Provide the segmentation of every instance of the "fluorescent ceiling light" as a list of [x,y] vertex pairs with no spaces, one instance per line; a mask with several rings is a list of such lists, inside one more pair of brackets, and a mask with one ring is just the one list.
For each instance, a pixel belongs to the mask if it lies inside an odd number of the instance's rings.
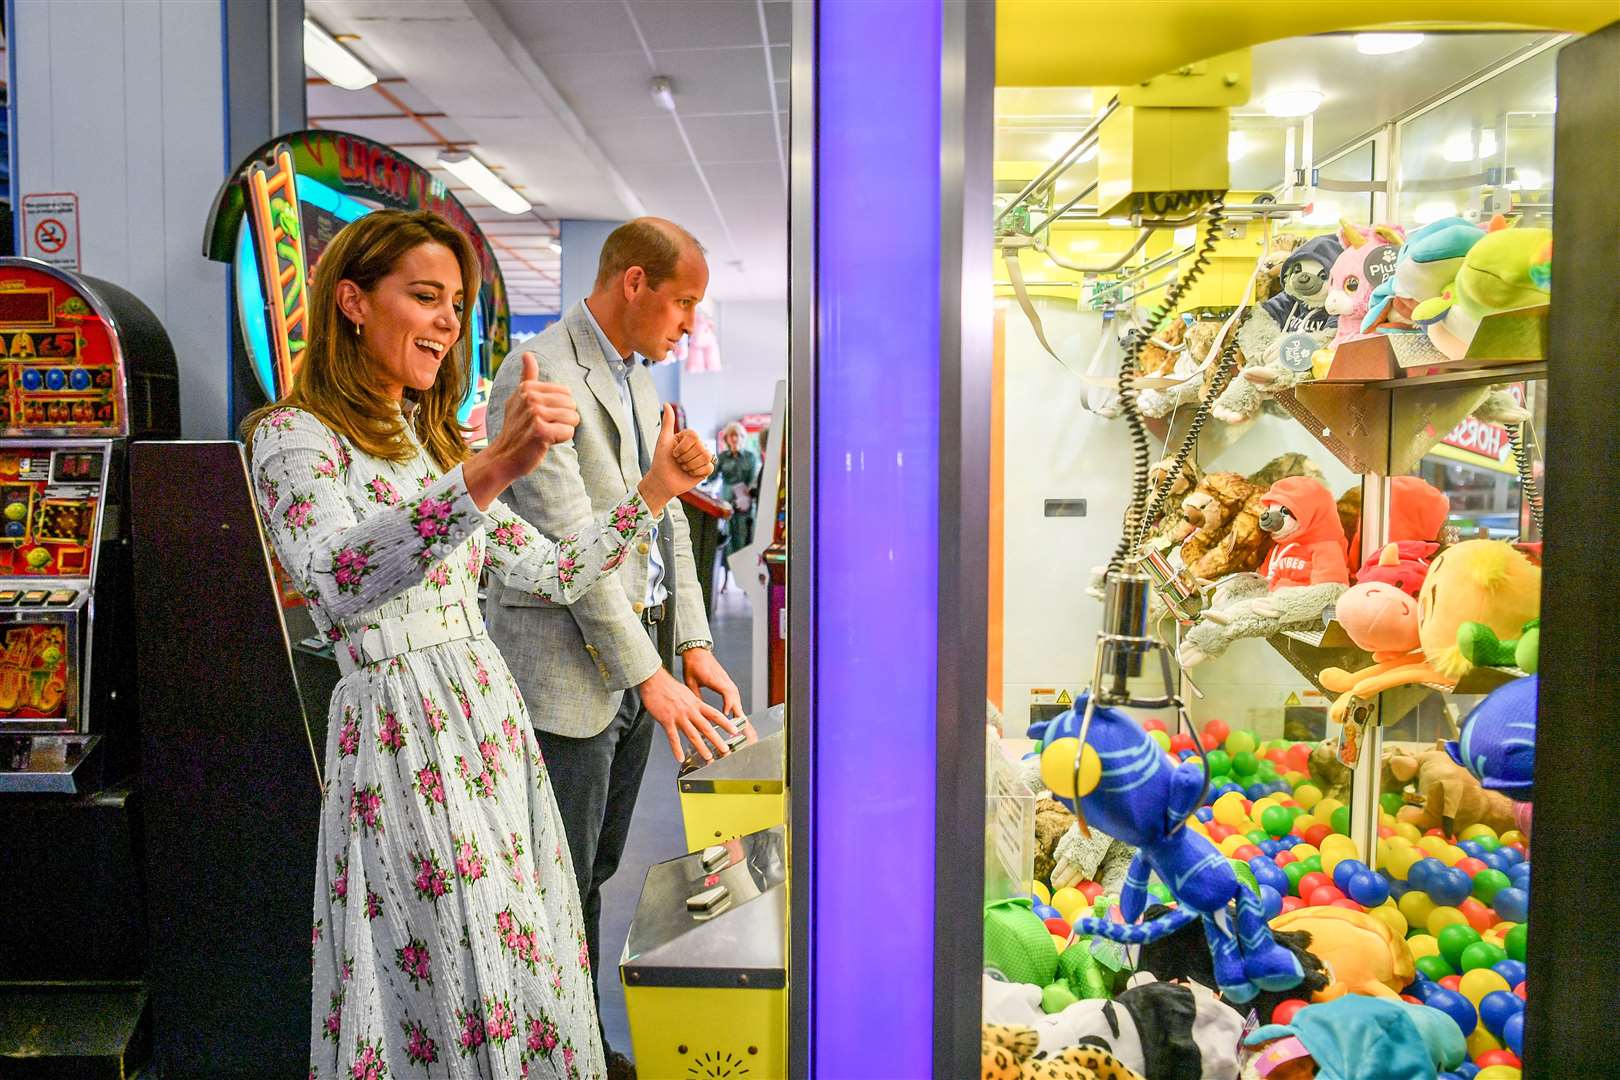
[[438,156],[438,163],[461,180],[476,193],[497,208],[509,214],[519,214],[532,209],[532,204],[497,176],[483,163],[469,152],[442,150]]
[[562,246],[557,238],[554,237],[548,241],[548,248],[552,253],[561,255],[562,251]]
[[1280,118],[1300,117],[1313,113],[1323,102],[1325,96],[1321,91],[1310,89],[1278,92],[1267,97],[1264,102],[1264,108],[1269,115]]
[[1449,200],[1436,200],[1420,204],[1414,211],[1413,218],[1416,223],[1421,226],[1431,224],[1437,221],[1457,215],[1457,206]]
[[1336,224],[1340,219],[1340,209],[1338,204],[1334,202],[1316,201],[1302,217],[1302,223],[1309,225],[1317,225]]
[[1238,160],[1248,152],[1249,146],[1245,132],[1235,130],[1228,133],[1228,162]]
[[1423,33],[1362,33],[1354,35],[1354,42],[1358,52],[1364,55],[1385,55],[1397,53],[1416,47],[1423,41]]
[[377,77],[368,66],[311,20],[305,18],[303,26],[304,63],[331,84],[344,90],[360,90],[377,83]]

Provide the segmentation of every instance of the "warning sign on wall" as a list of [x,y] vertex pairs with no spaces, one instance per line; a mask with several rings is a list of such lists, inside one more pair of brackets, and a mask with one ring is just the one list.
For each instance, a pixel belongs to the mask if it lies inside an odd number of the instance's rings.
[[77,194],[72,193],[39,193],[24,195],[21,200],[22,214],[23,254],[57,268],[77,272],[80,267],[80,250]]

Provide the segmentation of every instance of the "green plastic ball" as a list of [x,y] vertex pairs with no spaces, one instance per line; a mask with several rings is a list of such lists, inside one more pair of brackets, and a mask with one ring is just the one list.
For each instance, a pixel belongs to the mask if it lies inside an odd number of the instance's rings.
[[1246,838],[1253,844],[1258,845],[1272,838],[1269,834],[1262,829],[1255,829],[1246,834]]
[[1466,972],[1482,968],[1490,968],[1508,958],[1505,950],[1501,947],[1482,940],[1468,946],[1461,955],[1459,964],[1461,971]]
[[1444,958],[1438,955],[1431,955],[1418,958],[1415,962],[1416,969],[1431,980],[1438,981],[1454,973]]
[[1507,955],[1512,959],[1522,962],[1526,960],[1528,934],[1528,924],[1520,924],[1513,927],[1506,935],[1505,941]]
[[1228,774],[1231,768],[1232,762],[1231,756],[1225,750],[1209,750],[1207,757],[1207,762],[1211,777],[1216,777]]
[[1493,852],[1497,850],[1502,846],[1500,840],[1494,837],[1486,836],[1481,836],[1474,841],[1483,850],[1487,852]]
[[1489,867],[1478,872],[1473,878],[1472,887],[1473,896],[1485,904],[1490,905],[1498,893],[1512,884],[1508,875],[1502,871]]
[[1319,855],[1313,855],[1298,864],[1305,867],[1307,872],[1322,872],[1322,863]]
[[1174,898],[1168,887],[1161,882],[1155,881],[1148,885],[1147,891],[1161,903],[1169,904],[1174,902]]
[[1290,893],[1297,896],[1299,882],[1309,871],[1301,860],[1284,865],[1282,869],[1289,881]]
[[1265,832],[1272,838],[1280,838],[1288,833],[1292,825],[1293,817],[1288,808],[1277,806],[1267,809],[1262,813],[1261,824]]
[[1246,753],[1253,753],[1259,744],[1255,732],[1248,730],[1239,730],[1230,733],[1225,743],[1225,748],[1233,754]]
[[1160,730],[1155,730],[1149,733],[1153,741],[1159,745],[1161,749],[1168,750],[1170,746],[1170,737],[1167,732]]
[[1386,792],[1381,795],[1380,804],[1383,811],[1392,815],[1397,814],[1405,804],[1401,795],[1393,792]]
[[1348,836],[1350,832],[1350,811],[1348,807],[1340,807],[1332,813],[1330,823],[1334,833]]
[[1444,927],[1437,938],[1440,953],[1453,969],[1458,969],[1464,952],[1468,947],[1481,942],[1481,935],[1470,926],[1463,923]]
[[1244,751],[1233,754],[1231,768],[1234,774],[1241,777],[1254,777],[1258,771],[1258,760],[1252,752]]

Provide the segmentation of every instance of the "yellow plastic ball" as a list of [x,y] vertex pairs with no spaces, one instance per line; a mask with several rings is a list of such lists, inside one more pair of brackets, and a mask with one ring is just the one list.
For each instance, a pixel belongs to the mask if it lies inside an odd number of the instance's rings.
[[1251,842],[1245,834],[1235,833],[1222,840],[1218,846],[1222,854],[1228,858],[1233,858],[1237,850]]
[[1384,923],[1397,939],[1405,936],[1409,927],[1407,921],[1394,903],[1387,901],[1380,906],[1368,909],[1366,913]]
[[1477,1007],[1486,994],[1497,990],[1510,991],[1511,987],[1503,976],[1488,968],[1477,968],[1463,974],[1459,987],[1459,992]]
[[1438,858],[1451,847],[1443,838],[1437,836],[1425,835],[1416,840],[1416,846],[1429,855]]
[[1499,838],[1502,845],[1507,845],[1517,843],[1526,843],[1526,836],[1518,830],[1510,830],[1501,834]]
[[1438,858],[1447,866],[1454,866],[1463,859],[1467,857],[1466,852],[1455,846],[1448,845],[1444,850],[1438,853]]
[[[1053,793],[1069,798],[1075,798],[1074,765],[1078,740],[1072,737],[1055,740],[1043,752],[1040,759],[1042,780]],[[1083,798],[1094,790],[1100,780],[1101,770],[1100,758],[1094,748],[1087,744],[1081,752],[1080,787],[1079,797]]]
[[1058,953],[1061,954],[1067,946],[1068,942],[1067,937],[1056,934],[1050,934],[1051,938]]
[[1289,771],[1281,775],[1282,780],[1288,784],[1291,790],[1295,791],[1297,802],[1297,787],[1308,782],[1309,778],[1308,774],[1296,771]]
[[1475,1080],[1522,1080],[1522,1070],[1506,1065],[1491,1065],[1475,1074]]
[[1320,849],[1323,871],[1331,877],[1338,863],[1347,859],[1357,858],[1359,853],[1354,842],[1350,837],[1339,834],[1333,834],[1323,839]]
[[1519,924],[1508,921],[1502,921],[1494,925],[1490,932],[1503,937]]
[[1242,794],[1232,791],[1221,796],[1213,803],[1213,817],[1217,823],[1230,827],[1237,827],[1246,816]]
[[1397,880],[1406,881],[1412,867],[1420,858],[1419,853],[1409,845],[1403,848],[1392,845],[1384,865],[1391,875]]
[[1439,946],[1436,937],[1428,934],[1416,934],[1406,939],[1407,946],[1411,953],[1414,961],[1426,956],[1439,955]]
[[1435,909],[1435,905],[1426,893],[1414,890],[1403,895],[1398,902],[1398,909],[1412,927],[1426,927],[1430,915]]
[[1381,811],[1379,822],[1381,826],[1393,828],[1397,822],[1393,815],[1386,812]]
[[1466,1043],[1469,1056],[1472,1059],[1490,1051],[1503,1049],[1502,1045],[1488,1030],[1484,1024],[1478,1024],[1473,1032],[1468,1037]]
[[1446,927],[1454,925],[1466,925],[1468,921],[1466,916],[1457,908],[1449,906],[1434,907],[1424,924],[1431,934],[1438,936]]
[[1481,938],[1482,941],[1505,948],[1505,935],[1493,929],[1488,929],[1482,933]]
[[1208,829],[1204,822],[1195,817],[1187,819],[1186,823],[1187,827],[1200,834],[1207,837],[1208,833]]
[[1323,798],[1311,809],[1314,816],[1323,823],[1331,825],[1331,819],[1334,812],[1345,805],[1341,800],[1334,798]]
[[1295,856],[1297,861],[1302,861],[1308,859],[1313,856],[1319,856],[1320,852],[1315,846],[1305,843],[1301,843],[1288,850]]
[[1394,827],[1397,834],[1415,845],[1422,838],[1422,833],[1414,824],[1398,820]]
[[1050,906],[1057,910],[1064,920],[1072,925],[1078,914],[1089,914],[1092,906],[1086,899],[1083,893],[1072,887],[1058,889],[1052,896]]
[[1322,801],[1323,795],[1320,789],[1313,784],[1307,782],[1297,786],[1294,791],[1294,799],[1301,807],[1309,811]]
[[1482,837],[1488,837],[1492,839],[1499,839],[1494,829],[1483,823],[1476,823],[1463,830],[1459,836],[1459,840],[1476,840]]
[[1031,891],[1032,893],[1040,903],[1050,906],[1051,902],[1051,894],[1047,886],[1043,883],[1039,881],[1032,882]]

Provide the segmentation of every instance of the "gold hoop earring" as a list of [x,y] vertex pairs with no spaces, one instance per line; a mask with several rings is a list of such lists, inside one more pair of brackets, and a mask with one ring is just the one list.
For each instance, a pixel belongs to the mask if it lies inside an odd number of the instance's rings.
[[361,334],[362,330],[362,324],[359,322],[355,322],[353,326],[355,334],[358,338]]

